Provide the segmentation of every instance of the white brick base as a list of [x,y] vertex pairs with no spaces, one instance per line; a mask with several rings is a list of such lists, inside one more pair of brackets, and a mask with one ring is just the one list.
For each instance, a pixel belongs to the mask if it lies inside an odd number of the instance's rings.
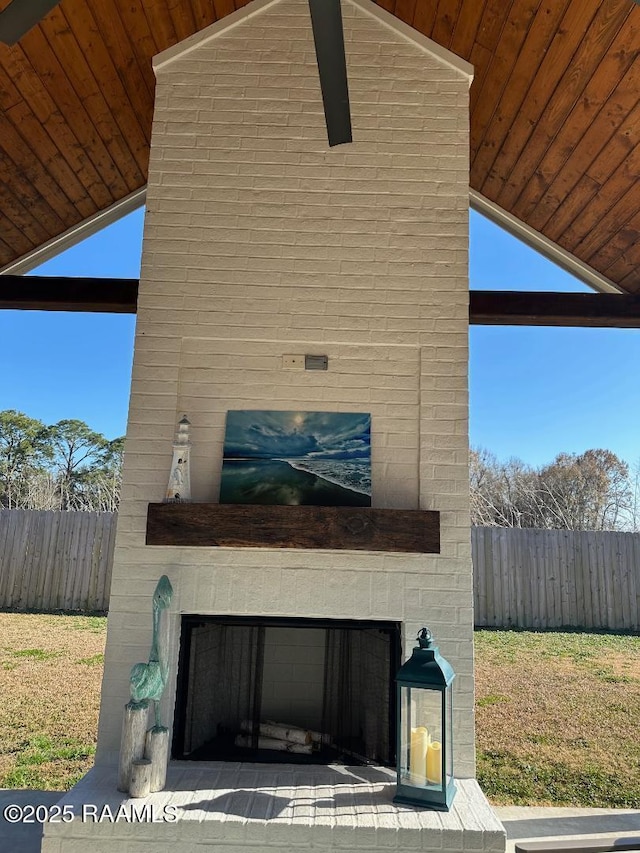
[[[248,853],[262,853],[270,848],[289,851],[360,851],[399,850],[499,853],[505,849],[505,832],[474,780],[460,780],[452,811],[445,813],[394,805],[395,773],[378,767],[307,766],[172,762],[169,773],[168,790],[140,800],[131,800],[115,791],[116,769],[109,767],[94,768],[59,804],[70,807],[76,817],[72,822],[47,824],[44,829],[43,853],[171,853],[210,849]],[[114,815],[122,808],[120,820],[79,820],[88,803],[92,806],[88,814],[101,813],[106,804]]]

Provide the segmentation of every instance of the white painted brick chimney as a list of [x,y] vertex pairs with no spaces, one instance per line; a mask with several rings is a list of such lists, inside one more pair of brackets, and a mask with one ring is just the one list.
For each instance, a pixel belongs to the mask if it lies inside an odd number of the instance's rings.
[[[380,845],[405,849],[504,850],[504,837],[474,781],[472,573],[468,497],[468,92],[472,68],[367,0],[342,0],[354,142],[329,149],[307,0],[252,0],[246,7],[156,58],[157,85],[123,490],[116,545],[96,768],[64,802],[113,797],[111,764],[117,757],[131,665],[148,657],[151,638],[151,597],[158,578],[166,572],[175,590],[171,608],[171,670],[161,712],[169,724],[173,718],[181,613],[383,620],[402,622],[406,655],[420,626],[428,624],[455,670],[455,775],[462,779],[454,810],[445,817],[392,805],[393,776],[366,772],[316,820],[305,809],[310,791],[297,788],[293,772],[282,795],[289,808],[272,822],[251,811],[221,815],[210,803],[238,789],[252,803],[283,789],[253,769],[171,769],[169,789],[155,800],[176,803],[201,798],[204,817],[189,804],[177,829],[152,825],[141,850],[191,849],[189,840],[246,850],[275,848],[372,849]],[[195,501],[218,501],[226,411],[233,409],[371,412],[374,507],[441,511],[441,554],[427,555],[354,551],[144,546],[147,505],[164,497],[176,424],[185,412],[192,424],[192,495]],[[46,827],[45,851],[65,851],[64,832],[80,845],[100,831],[100,851],[129,838],[143,843],[141,827],[93,828],[74,824]],[[328,371],[284,370],[284,354],[327,354]]]
[[[166,571],[175,589],[171,613],[174,658],[163,713],[172,719],[180,612],[382,619],[404,622],[408,651],[418,628],[427,622],[456,671],[455,730],[457,776],[473,776],[472,576],[468,506],[467,354],[468,298],[468,92],[471,68],[366,0],[343,2],[354,143],[328,148],[308,6],[305,0],[257,1],[156,58],[157,85],[122,503],[116,548],[100,727],[98,761],[113,758],[119,746],[122,707],[127,700],[129,667],[149,655],[151,594],[159,576]],[[145,547],[146,504],[164,497],[176,423],[185,412],[192,423],[192,491],[194,500],[217,501],[227,409],[264,409],[371,412],[374,507],[435,509],[441,512],[441,555],[419,555],[265,549]],[[289,353],[327,353],[328,372],[283,370],[282,357]]]

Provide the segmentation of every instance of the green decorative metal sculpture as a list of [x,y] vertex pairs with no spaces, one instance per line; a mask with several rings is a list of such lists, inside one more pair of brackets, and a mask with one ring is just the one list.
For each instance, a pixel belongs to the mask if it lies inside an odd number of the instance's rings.
[[148,663],[137,663],[131,668],[130,680],[131,706],[141,708],[148,707],[150,701],[154,702],[155,729],[159,730],[164,728],[161,724],[159,713],[159,703],[168,679],[168,665],[166,643],[162,642],[160,631],[160,619],[162,611],[167,609],[170,605],[173,592],[171,584],[167,576],[163,575],[158,582],[153,597],[153,639]]

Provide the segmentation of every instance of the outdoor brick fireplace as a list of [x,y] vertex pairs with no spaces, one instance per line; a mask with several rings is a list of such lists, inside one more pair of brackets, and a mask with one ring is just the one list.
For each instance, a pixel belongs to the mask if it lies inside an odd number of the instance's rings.
[[[115,553],[96,768],[68,797],[122,799],[115,790],[115,773],[130,667],[149,658],[152,590],[163,573],[175,589],[169,612],[169,677],[160,710],[174,737],[167,789],[151,800],[178,808],[178,823],[108,827],[68,824],[46,827],[46,853],[64,850],[64,838],[92,838],[91,849],[110,851],[127,839],[157,853],[211,842],[215,849],[322,848],[504,850],[504,836],[474,781],[472,573],[468,500],[468,92],[472,68],[366,0],[343,0],[354,143],[328,148],[307,0],[254,0],[244,8],[156,58],[157,83],[122,501]],[[360,522],[350,519],[339,548],[316,519],[311,541],[256,541],[257,514],[244,521],[254,540],[216,544],[200,507],[218,503],[226,412],[256,410],[367,413],[371,415],[372,509],[357,512],[435,513],[428,545],[398,547],[388,532],[376,540],[359,539]],[[461,781],[453,810],[444,815],[394,805],[392,671],[411,651],[417,631],[427,623],[454,669],[454,772]],[[245,714],[253,725],[267,719],[319,730],[337,763],[257,764],[256,729],[249,730],[248,761],[239,761],[235,739]],[[153,510],[166,492],[175,426],[186,412],[191,424],[191,488],[194,504],[175,505],[183,520],[167,540],[147,538]],[[359,703],[340,705],[335,695],[355,654],[372,677],[372,687]],[[259,636],[248,657],[262,656],[261,666],[221,664],[220,638],[225,631],[232,646],[243,630]],[[251,698],[232,713],[221,696],[237,676]],[[327,357],[328,370],[297,369],[306,354]],[[349,654],[332,662],[330,649],[340,637]],[[201,535],[183,534],[191,514]],[[348,711],[355,721],[352,727],[335,721]]]
[[[400,664],[400,633],[398,624],[360,620],[284,619],[269,617],[205,617],[183,616],[172,756],[176,758],[236,761],[395,765],[395,693],[393,679]],[[307,737],[288,743],[285,734],[290,725],[301,732],[314,732],[313,742]],[[268,728],[269,737],[261,737],[260,722],[272,721]]]

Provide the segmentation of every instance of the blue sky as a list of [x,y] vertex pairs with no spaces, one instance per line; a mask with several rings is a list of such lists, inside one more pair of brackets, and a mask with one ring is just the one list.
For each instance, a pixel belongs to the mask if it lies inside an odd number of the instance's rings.
[[[135,326],[135,317],[131,315],[0,310],[0,339],[3,343],[4,365],[0,380],[0,410],[16,409],[49,425],[68,417],[83,420],[93,429],[111,439],[123,435],[126,429]],[[139,277],[143,214],[140,209],[35,269],[32,274],[51,275],[121,277]]]
[[[472,445],[488,448],[503,460],[515,455],[531,465],[545,464],[560,452],[580,453],[591,448],[608,448],[633,466],[640,458],[637,423],[640,417],[640,389],[637,366],[640,362],[640,330],[525,327],[472,326],[470,332],[470,433]],[[593,292],[592,290],[479,215],[471,213],[470,284],[474,289],[571,291]]]
[[[504,460],[514,455],[535,466],[550,461],[558,452],[582,452],[588,448],[606,447],[633,465],[640,457],[637,424],[640,417],[640,384],[637,379],[637,366],[640,362],[640,330],[572,329],[475,326],[470,331],[470,427],[472,444],[485,447]],[[0,384],[0,409],[14,408],[50,424],[64,418],[79,418],[111,439],[125,432],[135,320],[129,315],[81,314],[58,312],[0,311],[0,338],[3,344],[3,368]],[[470,287],[478,289],[588,291],[581,283],[476,213],[471,215]],[[43,265],[34,274],[139,277],[143,213],[139,210]]]

